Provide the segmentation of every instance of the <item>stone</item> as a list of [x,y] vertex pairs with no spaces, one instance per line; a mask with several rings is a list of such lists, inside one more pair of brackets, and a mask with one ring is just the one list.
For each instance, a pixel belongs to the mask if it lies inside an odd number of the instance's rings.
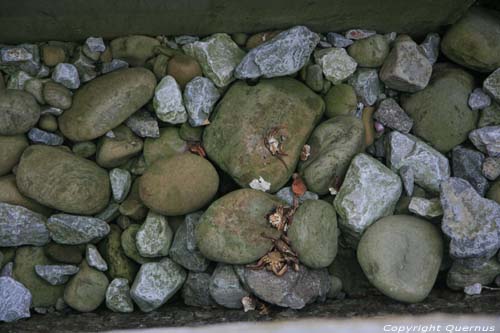
[[77,69],[73,64],[65,63],[60,63],[56,65],[56,66],[52,74],[52,80],[56,82],[61,84],[69,89],[78,89],[80,85],[80,80],[79,75]]
[[81,82],[83,83],[87,82],[96,78],[98,74],[96,70],[96,66],[94,63],[99,57],[100,54],[97,52],[93,53],[89,51],[87,47],[83,46],[78,48],[72,57],[71,62],[76,68]]
[[101,72],[102,74],[106,74],[115,71],[122,69],[125,69],[129,67],[129,63],[123,60],[117,59],[113,59],[109,62],[106,62],[102,63],[101,68]]
[[133,181],[131,189],[127,198],[120,206],[119,210],[122,215],[130,218],[136,221],[143,221],[146,217],[148,210],[146,206],[145,206],[140,198],[139,189],[139,178],[137,178]]
[[27,197],[20,193],[19,189],[17,188],[16,179],[15,175],[11,174],[0,177],[0,202],[7,204],[24,207],[36,213],[46,216],[50,215],[51,210],[48,208]]
[[377,70],[373,69],[363,68],[359,68],[356,72],[348,81],[348,82],[354,89],[361,102],[366,105],[370,106],[375,104],[382,89]]
[[184,103],[183,105],[182,93],[179,86],[173,77],[167,75],[160,81],[155,90],[153,104],[156,115],[160,120],[173,124],[178,124],[186,122],[188,117]]
[[0,247],[8,247],[26,245],[31,245],[42,246],[50,242],[49,233],[46,226],[46,219],[43,215],[34,212],[24,207],[0,202]]
[[389,53],[389,41],[382,35],[376,34],[363,39],[356,40],[353,44],[349,46],[348,51],[349,55],[357,62],[358,66],[362,67],[366,67],[373,68],[379,67],[383,64],[385,59]]
[[48,114],[44,115],[40,117],[38,125],[40,129],[50,133],[57,131],[58,127],[57,119],[55,116]]
[[168,258],[165,258],[160,261],[143,264],[138,272],[130,291],[131,297],[143,312],[151,312],[167,302],[182,286],[186,279],[187,274],[183,268]]
[[33,56],[27,49],[17,46],[19,47],[5,47],[1,49],[0,50],[0,58],[2,62],[20,62],[30,60],[34,57]]
[[92,242],[96,242],[105,237],[110,231],[109,225],[104,221],[93,217],[64,214],[57,214],[50,217],[47,222],[47,227],[50,233],[50,237],[56,242],[60,244],[74,245]]
[[415,135],[427,142],[436,149],[444,154],[467,139],[468,133],[476,128],[478,116],[478,112],[472,112],[468,105],[468,97],[474,86],[474,81],[472,76],[463,70],[456,68],[443,67],[436,68],[429,84],[425,89],[402,99],[402,107],[414,121],[414,125],[412,130]]
[[161,45],[157,39],[151,37],[139,35],[130,35],[132,36],[121,37],[114,39],[110,42],[110,47],[113,57],[114,58],[124,60],[132,66],[137,67],[143,66],[148,59],[153,57],[155,48]]
[[76,266],[72,265],[36,265],[35,270],[36,274],[52,285],[60,285],[65,284],[69,280],[70,276],[75,275],[80,269]]
[[167,74],[175,78],[175,80],[183,90],[185,88],[186,84],[196,77],[203,75],[202,70],[199,63],[194,57],[183,54],[175,54],[168,62]]
[[491,73],[484,81],[483,84],[483,90],[488,94],[498,103],[500,103],[500,68]]
[[338,237],[336,213],[331,204],[321,200],[308,200],[299,206],[293,217],[293,224],[289,227],[287,235],[290,240],[292,248],[298,255],[299,261],[310,268],[316,269],[328,267],[333,261],[337,253],[337,237]]
[[81,262],[84,257],[85,247],[84,245],[63,245],[52,242],[44,247],[44,252],[47,257],[52,260],[61,263],[79,265]]
[[392,214],[402,191],[402,186],[400,178],[394,173],[377,160],[363,153],[357,155],[353,158],[341,187],[333,202],[336,211],[340,218],[339,225],[343,231],[357,240],[366,228],[379,219]]
[[469,139],[474,145],[477,149],[487,154],[492,157],[500,157],[500,126],[487,126],[474,130],[469,133]]
[[475,88],[471,93],[469,96],[468,103],[469,107],[473,110],[480,110],[486,108],[491,105],[491,98],[480,88]]
[[351,57],[348,54],[345,49],[341,48],[330,48],[326,49],[315,51],[314,56],[316,63],[320,65],[322,69],[326,79],[334,84],[338,84],[340,83],[349,77],[356,71],[357,65],[356,61]]
[[[154,261],[154,258],[148,258],[141,256],[137,248],[136,243],[136,237],[137,233],[142,226],[139,224],[132,224],[126,228],[121,234],[121,247],[126,256],[138,263],[141,264],[148,262]],[[173,258],[172,253],[174,248],[171,248],[169,252],[171,258]],[[173,247],[175,243],[175,238],[172,246]]]
[[[198,211],[190,214],[186,214],[184,220],[183,220],[186,226],[186,247],[188,251],[194,251],[198,250],[196,239],[196,228],[201,222],[201,217],[204,212],[202,211]],[[182,225],[182,221],[178,224],[177,230],[180,230]]]
[[234,309],[241,309],[243,305],[241,301],[243,297],[249,296],[249,292],[245,290],[241,284],[239,279],[233,268],[233,266],[219,263],[215,269],[209,281],[209,291],[212,298],[216,303],[227,308]]
[[42,129],[35,128],[31,128],[33,129],[30,129],[27,135],[28,137],[32,142],[51,146],[58,146],[63,144],[64,142],[64,138],[56,134],[41,130]]
[[169,158],[173,156],[187,152],[188,148],[187,142],[180,137],[180,130],[175,127],[165,127],[160,129],[159,134],[160,132],[159,138],[149,138],[145,140],[143,152],[145,161],[148,166],[153,164],[156,161],[163,158]]
[[385,126],[389,127],[397,131],[404,133],[409,133],[413,125],[413,121],[403,109],[399,105],[393,98],[387,98],[382,101],[379,105],[374,115],[374,119],[378,121]]
[[125,200],[130,190],[132,181],[132,177],[129,171],[123,169],[117,168],[113,168],[115,169],[110,170],[109,175],[112,192],[114,200],[119,203]]
[[90,141],[83,141],[85,142],[80,142],[73,145],[72,150],[75,155],[85,158],[88,158],[94,155],[95,155],[97,149],[96,144]]
[[116,224],[111,224],[110,227],[111,231],[105,239],[99,243],[98,248],[100,253],[108,265],[107,275],[112,279],[117,278],[122,278],[127,279],[131,284],[138,270],[138,266],[134,261],[127,257],[121,245],[121,238],[122,230]]
[[245,54],[231,38],[227,33],[216,33],[200,41],[183,45],[183,51],[188,55],[195,58],[201,67],[204,76],[211,80],[217,87],[225,87],[234,80],[235,69],[243,58]]
[[266,42],[270,41],[272,39],[282,31],[279,30],[276,30],[272,31],[266,31],[250,35],[248,39],[245,44],[245,48],[248,50],[254,49],[255,48]]
[[230,264],[247,264],[257,260],[266,254],[272,247],[272,241],[260,235],[265,232],[269,236],[277,236],[281,234],[268,223],[265,215],[282,202],[275,197],[257,190],[241,189],[229,193],[212,203],[201,217],[201,222],[196,228],[196,237],[197,245],[202,255],[210,260]]
[[125,279],[117,278],[112,280],[108,287],[106,291],[106,307],[112,311],[122,313],[129,313],[133,312],[134,306],[130,294],[130,289],[128,281]]
[[106,208],[94,216],[95,217],[109,223],[116,219],[120,214],[119,209],[120,205],[114,201],[110,201],[110,202]]
[[492,101],[491,105],[481,110],[479,120],[476,128],[480,128],[488,126],[493,126],[500,125],[500,105]]
[[39,105],[40,104],[45,104],[45,101],[43,95],[43,84],[42,80],[36,78],[32,78],[34,79],[27,80],[24,86],[24,90],[34,96]]
[[160,136],[160,132],[158,122],[147,110],[141,109],[129,117],[126,121],[126,126],[131,129],[134,133],[140,137],[147,138],[157,138]]
[[76,92],[73,98],[72,107],[59,118],[59,126],[64,136],[73,141],[80,141],[93,140],[118,126],[150,100],[153,94],[156,83],[156,78],[152,72],[143,68],[134,68],[115,72],[101,76],[87,84]]
[[9,78],[7,83],[7,87],[5,88],[12,90],[24,90],[26,82],[27,82],[32,79],[33,79],[33,77],[27,73],[21,70],[12,74]]
[[184,222],[178,227],[169,252],[169,256],[172,260],[186,269],[193,272],[202,272],[206,271],[210,263],[211,262],[202,255],[196,245],[195,232],[194,230],[200,221],[201,213],[187,214]]
[[50,67],[56,66],[57,64],[65,62],[66,56],[64,48],[58,46],[52,45],[44,45],[41,49],[42,56],[43,62],[46,65]]
[[336,48],[345,48],[349,46],[354,43],[354,41],[348,38],[347,38],[340,34],[333,32],[329,32],[327,35],[327,39],[329,43],[330,43]]
[[496,202],[499,204],[500,204],[500,181],[496,180],[492,185],[486,195],[486,199],[487,198]]
[[483,285],[490,285],[500,273],[500,263],[495,259],[490,259],[485,264],[480,267],[474,268],[473,269],[463,265],[458,262],[453,262],[450,269],[447,274],[446,284],[451,289],[456,290],[460,290],[472,284],[479,283]]
[[368,38],[375,35],[377,33],[376,32],[372,30],[358,29],[351,29],[345,32],[345,38],[351,39],[354,40],[360,40]]
[[140,255],[144,257],[160,257],[167,256],[172,242],[173,232],[169,225],[166,217],[150,211],[146,219],[136,234],[136,246]]
[[415,196],[411,198],[410,203],[408,208],[410,212],[411,212],[424,218],[430,219],[444,215],[439,198],[435,198],[429,199]]
[[460,178],[452,177],[445,181],[441,185],[441,203],[443,208],[444,214],[441,227],[443,232],[451,238],[450,247],[450,254],[452,258],[471,268],[478,267],[494,256],[500,247],[500,205],[494,201],[482,198],[467,181]]
[[395,44],[386,59],[380,71],[380,78],[387,87],[400,91],[413,93],[422,90],[428,85],[432,72],[432,65],[424,54],[420,50],[417,44],[408,37],[400,40],[396,40]]
[[202,307],[215,305],[215,304],[210,295],[209,290],[209,286],[211,275],[207,273],[193,272],[189,272],[186,280],[184,284],[181,292],[184,303],[189,306],[193,306]]
[[385,140],[386,148],[387,165],[394,171],[399,172],[405,167],[411,170],[413,174],[414,182],[418,185],[429,191],[438,193],[440,190],[440,184],[450,176],[450,166],[447,158],[443,155],[416,137],[410,134],[405,134],[394,131],[387,135]]
[[87,264],[91,267],[96,269],[100,271],[106,271],[108,270],[108,266],[106,262],[102,257],[95,245],[91,244],[87,244],[85,257]]
[[189,123],[194,127],[206,125],[210,124],[209,118],[215,104],[220,97],[220,94],[213,82],[206,78],[198,76],[189,82],[185,87],[183,95],[186,110],[189,117]]
[[257,78],[261,76],[267,78],[290,75],[299,71],[307,62],[310,56],[320,39],[318,35],[304,26],[296,26],[280,33],[267,42],[260,45],[254,48],[246,55],[238,66],[235,71],[235,77],[239,79]]
[[464,293],[467,295],[471,296],[480,295],[483,287],[480,283],[475,283],[475,284],[464,287]]
[[113,130],[114,135],[113,139],[106,136],[100,138],[97,148],[96,162],[101,166],[107,168],[114,168],[124,164],[142,151],[144,144],[141,138],[135,135],[128,127],[121,125]]
[[4,135],[11,136],[25,133],[37,123],[40,116],[40,108],[32,95],[24,91],[9,89],[0,91],[0,135]]
[[0,299],[3,299],[0,303],[0,321],[9,322],[13,322],[23,318],[30,318],[30,308],[32,297],[30,291],[22,284],[10,277],[0,277]]
[[[238,82],[231,86],[219,103],[210,125],[206,127],[203,133],[203,141],[204,147],[210,159],[233,178],[242,187],[248,187],[251,181],[262,177],[266,182],[270,182],[270,192],[275,192],[285,185],[292,174],[302,149],[314,126],[321,118],[324,108],[324,103],[321,98],[300,82],[289,78],[276,78],[271,80],[263,80],[256,85],[250,86],[243,82]],[[283,126],[289,134],[285,138],[284,143],[286,156],[273,156],[266,147],[263,139],[273,127]]]
[[41,115],[49,115],[60,116],[65,111],[59,108],[51,107],[48,106],[41,109]]
[[102,37],[88,37],[85,41],[84,46],[91,52],[104,52],[106,48]]
[[28,141],[24,135],[18,134],[20,135],[8,136],[0,135],[0,156],[2,156],[0,163],[0,176],[6,175],[11,172],[11,171],[18,162],[23,152],[29,145]]
[[[290,206],[293,206],[294,202],[295,195],[293,192],[292,187],[284,187],[276,193],[276,196]],[[300,204],[301,204],[308,200],[319,200],[319,195],[313,192],[307,191],[302,195],[298,197],[297,197],[299,205]]]
[[489,180],[493,181],[497,179],[500,175],[500,157],[486,157],[483,162],[482,167],[482,174]]
[[500,35],[498,32],[500,29],[500,19],[496,16],[494,11],[483,9],[479,8],[472,8],[457,22],[450,27],[446,32],[443,38],[441,45],[442,52],[450,59],[454,62],[474,70],[482,72],[490,72],[500,67]]
[[364,149],[364,144],[365,132],[361,120],[352,116],[337,116],[322,123],[315,128],[307,143],[312,147],[310,157],[305,161],[299,161],[298,169],[308,188],[310,190],[321,195],[328,194],[330,187],[335,187],[336,182],[344,177],[346,172],[353,157]]
[[46,103],[53,107],[65,110],[70,108],[72,104],[72,94],[70,90],[64,86],[54,82],[50,81],[43,84],[43,97]]
[[367,229],[360,240],[357,250],[357,257],[361,267],[369,280],[378,290],[387,296],[401,302],[410,303],[416,303],[425,299],[430,292],[437,278],[443,255],[443,242],[438,229],[430,223],[418,218],[405,215],[395,215],[380,219]]
[[81,312],[91,312],[98,308],[101,303],[105,300],[105,296],[109,283],[109,281],[105,274],[97,270],[92,268],[84,261],[83,261],[77,274],[70,279],[64,291],[64,301],[72,308]]
[[168,159],[161,159],[152,164],[141,177],[139,183],[139,189],[140,197],[146,206],[161,214],[168,215],[181,215],[196,211],[209,203],[216,193],[219,185],[219,177],[215,169],[208,160],[194,154],[187,153],[174,156]]
[[480,152],[460,146],[456,146],[452,151],[452,173],[454,177],[459,177],[468,181],[481,196],[484,196],[489,187],[488,181],[482,174],[482,167],[484,159],[484,155]]
[[424,40],[419,46],[420,49],[422,53],[426,56],[432,66],[436,62],[439,56],[439,51],[440,43],[441,39],[438,33],[430,33],[428,34],[427,34]]

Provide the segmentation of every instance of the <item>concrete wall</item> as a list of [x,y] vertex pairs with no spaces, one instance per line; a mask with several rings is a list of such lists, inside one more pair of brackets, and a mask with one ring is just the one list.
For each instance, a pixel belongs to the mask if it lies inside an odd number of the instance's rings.
[[217,32],[254,32],[277,28],[283,28],[298,24],[304,24],[319,32],[337,31],[355,27],[362,27],[384,32],[394,31],[421,34],[454,22],[475,0],[239,0],[44,0],[0,0],[0,43],[13,43],[23,41],[62,40],[80,40],[90,35],[101,36],[108,38],[129,34],[168,35],[188,34],[205,35]]

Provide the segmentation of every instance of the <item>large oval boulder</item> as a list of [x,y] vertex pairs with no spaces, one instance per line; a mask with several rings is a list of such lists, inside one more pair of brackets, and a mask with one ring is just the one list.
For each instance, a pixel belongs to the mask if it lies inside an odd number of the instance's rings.
[[59,128],[64,135],[71,140],[76,141],[93,140],[119,125],[150,100],[153,95],[156,84],[156,78],[152,72],[143,68],[134,68],[116,71],[93,80],[77,91],[73,99],[72,107],[59,118]]
[[89,215],[97,213],[104,209],[108,203],[110,195],[110,186],[108,173],[93,162],[72,154],[60,148],[38,145],[34,145],[27,148],[21,157],[16,176],[16,182],[21,193],[46,206],[60,210],[67,213]]
[[253,189],[240,189],[224,196],[213,203],[202,216],[200,223],[196,229],[196,241],[199,249],[204,256],[211,260],[231,264],[247,264],[259,259],[269,251],[273,245],[271,240],[262,236],[262,232],[269,236],[278,236],[279,232],[270,226],[266,216],[275,207],[283,202],[273,196]]
[[[230,175],[241,187],[248,187],[251,182],[261,177],[266,181],[271,183],[269,192],[274,192],[281,188],[289,179],[298,161],[301,150],[314,127],[321,117],[324,110],[324,101],[311,90],[298,81],[290,78],[275,78],[277,79],[264,80],[253,86],[248,85],[244,82],[238,82],[231,86],[219,104],[210,125],[205,128],[203,140],[205,149],[210,158],[222,169]],[[272,154],[266,146],[265,139],[268,134],[280,143],[283,151],[287,155]]]
[[24,91],[15,89],[8,89],[4,90],[0,90],[0,135],[15,135],[25,133],[36,124],[40,116],[40,108],[35,99],[32,95]]
[[207,205],[213,197],[217,191],[219,183],[219,178],[217,172],[210,162],[203,158],[191,153],[188,153],[158,160],[149,167],[140,179],[139,184],[139,193],[142,200],[147,207],[161,214],[170,216],[181,215],[193,212]]

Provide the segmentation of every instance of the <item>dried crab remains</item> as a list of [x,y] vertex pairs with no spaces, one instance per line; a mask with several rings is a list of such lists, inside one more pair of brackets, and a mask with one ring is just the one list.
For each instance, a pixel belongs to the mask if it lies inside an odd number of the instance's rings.
[[272,127],[266,134],[264,137],[264,146],[268,149],[272,156],[276,156],[284,165],[288,170],[288,167],[282,158],[282,156],[288,156],[284,151],[284,143],[288,136],[288,132],[286,126],[281,125],[281,126]]

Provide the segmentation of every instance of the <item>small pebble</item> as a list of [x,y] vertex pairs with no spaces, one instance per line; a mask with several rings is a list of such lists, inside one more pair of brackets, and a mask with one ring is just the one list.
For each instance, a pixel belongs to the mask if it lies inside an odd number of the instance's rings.
[[141,137],[145,137],[158,138],[160,135],[160,133],[157,119],[151,115],[147,110],[141,109],[135,113],[130,117],[126,121],[126,125],[137,135]]
[[106,262],[102,257],[95,245],[91,244],[87,244],[86,251],[86,260],[89,266],[95,268],[100,271],[104,271],[108,270],[108,266]]
[[102,74],[104,74],[121,69],[130,67],[129,66],[129,65],[126,61],[118,59],[114,59],[110,62],[107,62],[102,64],[101,70]]
[[64,138],[56,134],[41,130],[37,128],[32,128],[28,133],[28,138],[32,141],[36,143],[39,143],[52,146],[58,146],[63,144],[64,140]]
[[128,194],[131,187],[132,179],[130,172],[124,169],[114,168],[109,173],[110,181],[114,200],[119,203],[125,200]]
[[354,43],[354,41],[348,38],[347,38],[340,34],[332,32],[331,32],[327,34],[327,39],[330,44],[337,48],[345,48],[349,46]]
[[492,181],[496,180],[500,175],[500,157],[486,157],[483,163],[482,168],[482,172],[484,176],[488,179]]
[[358,40],[367,38],[376,34],[376,31],[371,30],[357,29],[351,29],[346,32],[345,35],[346,38],[354,40]]
[[65,63],[59,63],[55,68],[52,74],[52,78],[55,82],[60,83],[69,89],[76,89],[80,86],[80,82],[79,75],[77,69],[73,64]]
[[198,41],[200,37],[196,36],[183,35],[181,36],[177,36],[174,38],[175,42],[176,43],[181,46]]
[[6,47],[1,49],[0,50],[0,57],[2,62],[20,62],[29,60],[33,59],[33,54],[30,53],[26,48],[22,47]]
[[85,46],[92,52],[104,52],[106,48],[102,37],[88,37],[85,42]]
[[431,64],[433,64],[437,61],[439,54],[440,38],[439,34],[435,33],[429,33],[428,35],[427,33],[425,40],[420,44],[420,48]]
[[48,114],[56,116],[61,116],[64,111],[64,110],[54,107],[46,107],[41,109],[41,115],[45,115]]
[[485,93],[481,88],[477,88],[472,91],[473,92],[469,95],[468,102],[469,107],[473,110],[480,110],[485,108],[491,105],[491,100],[490,96]]
[[473,296],[476,295],[480,295],[482,290],[482,285],[479,283],[474,283],[474,284],[467,286],[464,289],[464,293],[467,295]]
[[35,265],[35,271],[37,275],[52,285],[61,285],[66,283],[69,279],[69,277],[75,274],[79,271],[79,267],[72,265]]

